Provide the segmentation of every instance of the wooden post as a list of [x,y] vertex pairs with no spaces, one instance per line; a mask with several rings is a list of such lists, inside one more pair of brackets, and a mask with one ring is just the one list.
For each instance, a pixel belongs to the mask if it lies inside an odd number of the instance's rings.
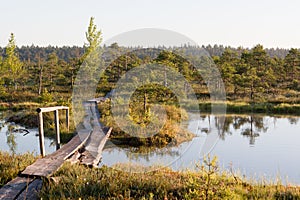
[[58,110],[55,110],[54,113],[55,123],[56,139],[56,149],[58,150],[60,147],[60,137],[59,122],[59,114]]
[[43,158],[45,155],[45,151],[44,140],[44,136],[43,121],[43,116],[41,111],[39,110],[37,110],[38,114],[38,121],[39,135],[40,151],[40,152]]
[[54,107],[38,108],[37,110],[38,114],[39,128],[39,137],[41,154],[44,158],[45,154],[44,138],[43,119],[42,113],[45,112],[54,112],[55,127],[56,135],[56,149],[58,150],[60,147],[61,141],[60,143],[60,139],[59,120],[59,110],[66,110],[66,121],[68,130],[69,132],[69,107],[63,106],[56,106]]
[[67,108],[66,111],[66,122],[67,130],[69,133],[69,108]]

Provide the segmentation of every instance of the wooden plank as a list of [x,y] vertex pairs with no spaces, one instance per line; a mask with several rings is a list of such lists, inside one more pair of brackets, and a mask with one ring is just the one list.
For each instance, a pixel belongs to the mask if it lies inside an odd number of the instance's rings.
[[[83,122],[83,129],[79,130],[77,135],[71,139],[71,141],[66,144],[60,149],[50,155],[43,158],[39,159],[34,163],[26,168],[21,174],[23,176],[32,176],[47,177],[51,176],[54,172],[58,170],[66,159],[70,157],[84,145],[89,138],[89,145],[87,145],[87,149],[93,150],[96,154],[95,158],[92,162],[93,167],[100,161],[101,157],[101,153],[106,141],[110,134],[111,130],[105,135],[99,135],[102,126],[99,121],[100,114],[97,108],[97,101],[102,101],[106,98],[100,98],[98,99],[94,99],[90,101],[84,102],[84,106],[86,111],[86,115]],[[46,112],[53,111],[59,109],[68,109],[68,107],[58,106],[59,107],[41,108],[37,111],[41,113]],[[56,121],[59,119],[56,117]],[[91,136],[92,132],[93,134],[92,138]]]
[[86,114],[83,120],[83,123],[84,129],[92,131],[93,128],[91,124],[91,117],[93,114],[91,110],[91,106],[92,107],[94,103],[88,102],[84,102],[83,106],[84,106]]
[[83,164],[87,166],[93,166],[93,163],[94,157],[90,152],[85,150],[85,151],[81,153],[80,165],[81,164]]
[[[87,146],[87,143],[96,139],[94,135],[95,135],[95,131],[100,133],[100,132],[95,130],[101,130],[101,126],[99,122],[99,116],[97,112],[96,111],[97,104],[96,103],[94,100],[90,100],[83,103],[83,105],[85,109],[86,114],[83,120],[83,130],[89,130],[91,131],[91,135],[88,138],[86,144],[85,142],[85,146]],[[85,157],[87,155],[78,152],[74,154],[73,155],[68,161],[71,161],[69,162],[74,163],[79,162],[79,160],[81,157]],[[104,133],[103,136],[104,138]],[[88,156],[91,157],[93,156]]]
[[61,109],[69,109],[69,107],[65,106],[55,106],[53,107],[49,107],[39,108],[36,110],[38,113],[43,112],[49,112]]
[[98,108],[98,106],[96,102],[95,102],[91,105],[91,109],[93,121],[92,121],[94,126],[97,126],[102,127],[102,124],[101,126],[99,119],[100,121],[100,114]]
[[81,163],[90,166],[94,166],[94,161],[95,157],[98,157],[98,147],[101,142],[105,136],[102,131],[100,122],[99,121],[100,115],[98,110],[96,101],[92,100],[88,100],[90,101],[84,102],[84,105],[88,114],[85,119],[86,123],[87,123],[86,128],[88,125],[90,129],[93,130],[85,145],[85,147],[84,152],[81,153],[82,157],[81,159]]
[[60,158],[53,159],[49,158],[42,158],[44,159],[39,159],[33,164],[27,167],[21,174],[22,175],[30,176],[47,177],[51,176],[51,175],[61,167],[64,162],[64,160]]
[[97,103],[102,102],[106,100],[106,97],[100,97],[92,99],[91,99],[86,102],[96,102]]
[[87,138],[81,139],[78,134],[72,138],[71,141],[64,145],[63,146],[63,147],[52,154],[49,155],[43,158],[39,159],[34,163],[26,168],[21,174],[23,176],[31,176],[48,177],[50,176],[56,171],[60,168],[64,161],[80,148],[82,147],[89,135],[87,135]]
[[[75,161],[79,158],[81,163],[90,166],[94,166],[96,167],[100,161],[102,152],[102,150],[110,134],[112,129],[109,129],[109,131],[105,130],[103,132],[103,126],[100,122],[99,120],[100,118],[100,114],[97,107],[97,102],[94,100],[90,100],[83,103],[85,109],[87,114],[84,119],[83,124],[86,129],[92,130],[92,131],[84,146],[85,146],[84,150],[79,157],[78,155],[77,155],[72,158],[72,162],[77,162]],[[103,133],[107,131],[107,134]],[[105,98],[102,99],[105,100]]]
[[108,138],[109,137],[112,130],[112,128],[110,128],[106,134],[107,135],[99,135],[101,134],[99,130],[94,130],[90,137],[89,138],[86,145],[85,150],[82,154],[83,156],[82,160],[81,158],[81,163],[86,165],[91,166],[97,167],[102,157],[102,151]]
[[115,145],[108,137],[108,139],[104,146],[103,150],[106,150],[111,149],[116,147],[116,143]]
[[17,177],[5,185],[0,189],[0,199],[3,200],[9,200],[17,198],[19,194],[21,194],[33,180],[32,178],[24,177]]
[[66,161],[68,161],[72,164],[78,163],[81,156],[81,154],[77,151]]
[[27,200],[25,199],[31,200],[35,200],[39,199],[38,195],[42,187],[42,180],[40,179],[35,179],[34,181],[30,183],[28,187],[18,196],[16,200]]
[[93,164],[98,166],[99,163],[102,157],[102,152],[105,145],[112,131],[112,127],[111,127],[106,134],[105,137],[101,142],[98,147],[98,153],[96,158],[95,159]]

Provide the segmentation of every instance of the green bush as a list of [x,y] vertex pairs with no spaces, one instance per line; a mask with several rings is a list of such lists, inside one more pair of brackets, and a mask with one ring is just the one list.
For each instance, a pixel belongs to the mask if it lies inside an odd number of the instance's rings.
[[38,99],[39,103],[47,104],[53,102],[53,96],[51,92],[50,94],[46,88],[45,88],[42,93],[39,97]]

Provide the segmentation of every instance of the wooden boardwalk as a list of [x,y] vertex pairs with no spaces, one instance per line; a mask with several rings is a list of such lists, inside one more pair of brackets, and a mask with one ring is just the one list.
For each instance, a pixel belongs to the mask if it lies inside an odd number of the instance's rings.
[[26,168],[21,174],[23,176],[30,176],[47,177],[51,176],[54,172],[58,170],[63,163],[73,154],[79,149],[82,147],[85,141],[86,140],[82,141],[78,134],[76,136],[71,139],[71,141],[66,144],[60,149],[53,153],[43,158],[39,159],[34,163]]
[[31,182],[32,184],[33,178],[17,177],[8,183],[0,189],[0,199],[3,200],[16,199],[25,189]]
[[70,141],[55,152],[43,158],[38,159],[36,162],[26,168],[20,175],[20,176],[11,181],[0,189],[0,199],[33,199],[37,198],[37,192],[42,184],[40,177],[49,177],[59,169],[67,159],[73,163],[76,162],[93,167],[97,167],[101,159],[102,151],[109,136],[113,128],[105,128],[99,121],[100,114],[97,107],[97,103],[106,99],[104,98],[98,98],[87,101],[83,103],[86,113],[82,124],[83,124],[82,128],[78,131],[77,135],[73,137]]

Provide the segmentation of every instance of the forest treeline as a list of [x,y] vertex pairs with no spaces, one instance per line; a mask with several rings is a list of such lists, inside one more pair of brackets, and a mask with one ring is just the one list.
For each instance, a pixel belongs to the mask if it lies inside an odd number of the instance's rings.
[[[220,72],[225,86],[228,100],[236,101],[237,100],[249,102],[278,102],[299,103],[300,95],[300,53],[299,49],[267,49],[259,44],[251,48],[238,48],[226,47],[219,45],[200,47],[184,45],[178,49],[192,54],[203,48],[209,53]],[[87,55],[92,45],[91,43],[82,47],[56,47],[50,46],[46,47],[30,46],[17,47],[14,36],[12,33],[6,48],[0,48],[1,55],[0,58],[0,101],[5,102],[16,102],[29,101],[40,102],[63,101],[70,101],[72,91],[77,72]],[[122,75],[129,70],[142,64],[149,63],[156,63],[165,64],[172,67],[179,72],[183,74],[188,81],[190,81],[199,99],[209,99],[209,93],[206,87],[205,82],[192,64],[172,51],[179,48],[165,47],[158,47],[165,50],[158,52],[154,49],[156,48],[145,50],[145,53],[139,51],[136,55],[133,51],[137,48],[131,47],[121,47],[116,42],[108,46],[102,46],[103,51],[115,53],[119,52],[116,58],[107,63],[108,67],[105,72],[101,77],[98,88],[99,95],[103,95],[113,89],[115,84]],[[102,38],[99,34],[97,38]]]
[[[42,47],[38,46],[33,45],[27,46],[16,47],[16,50],[19,56],[19,57],[22,62],[37,63],[39,58],[46,61],[50,53],[55,53],[59,59],[69,63],[73,58],[78,58],[82,56],[84,52],[84,47],[76,46],[61,46],[63,47],[53,46]],[[221,56],[224,52],[228,48],[240,54],[245,50],[251,50],[250,48],[246,48],[240,47],[237,48],[228,46],[220,45],[215,44],[216,45],[203,45],[200,47],[204,49],[212,56]],[[273,58],[275,57],[283,59],[288,53],[290,49],[280,48],[266,48],[265,50],[268,55]],[[0,47],[0,56],[4,57],[6,54],[6,47]],[[135,47],[131,47],[128,49],[132,49]],[[161,46],[157,48],[162,48]]]

